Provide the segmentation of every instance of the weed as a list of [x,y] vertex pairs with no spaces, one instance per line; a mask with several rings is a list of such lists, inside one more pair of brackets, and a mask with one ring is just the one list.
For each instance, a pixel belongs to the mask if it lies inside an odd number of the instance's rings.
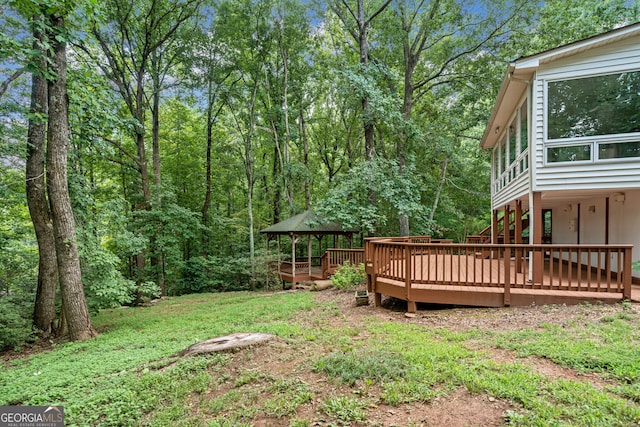
[[330,377],[338,378],[343,382],[351,386],[355,385],[356,381],[366,379],[370,379],[380,382],[403,377],[405,373],[405,364],[400,356],[391,352],[380,350],[341,352],[324,357],[314,364],[313,369],[317,372],[326,372]]
[[365,410],[367,406],[366,402],[358,399],[354,399],[344,396],[340,396],[336,397],[330,397],[325,400],[322,405],[322,408],[325,413],[343,423],[360,422],[366,421],[366,412]]
[[243,370],[235,381],[234,384],[235,387],[240,387],[247,384],[259,382],[272,380],[272,377],[257,370],[249,369],[247,370]]
[[307,384],[300,380],[295,378],[290,380],[282,380],[275,383],[269,390],[275,395],[264,404],[264,410],[265,414],[278,417],[294,414],[299,406],[312,400],[313,396]]

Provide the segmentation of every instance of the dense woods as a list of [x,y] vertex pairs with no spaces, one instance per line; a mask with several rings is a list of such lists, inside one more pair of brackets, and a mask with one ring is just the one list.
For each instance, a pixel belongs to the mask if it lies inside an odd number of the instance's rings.
[[156,0],[120,1],[12,0],[0,8],[0,347],[15,346],[37,334],[68,334],[72,340],[94,336],[88,312],[122,304],[136,304],[160,295],[268,287],[267,265],[271,256],[258,230],[310,208],[370,235],[428,234],[459,240],[489,225],[489,160],[478,144],[508,61],[638,20],[638,2],[618,0],[507,1],[413,0]]

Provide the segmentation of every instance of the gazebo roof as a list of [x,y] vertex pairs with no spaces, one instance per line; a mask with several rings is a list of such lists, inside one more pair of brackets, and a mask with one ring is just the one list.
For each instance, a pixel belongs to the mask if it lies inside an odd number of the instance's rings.
[[333,222],[328,222],[318,215],[310,210],[301,213],[264,229],[259,232],[270,235],[285,234],[300,234],[304,235],[331,234],[350,234],[357,233],[357,230],[352,230],[344,229],[341,223]]

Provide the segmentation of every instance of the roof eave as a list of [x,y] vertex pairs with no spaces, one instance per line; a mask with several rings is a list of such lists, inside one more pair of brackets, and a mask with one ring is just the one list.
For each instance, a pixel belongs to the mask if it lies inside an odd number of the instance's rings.
[[[486,149],[493,147],[497,141],[499,135],[506,124],[497,121],[498,116],[502,113],[505,108],[511,109],[510,104],[517,102],[532,79],[537,66],[533,66],[529,62],[525,67],[515,61],[510,63],[502,83],[492,111],[481,141],[481,148]],[[511,99],[511,103],[509,103],[509,107],[505,107],[507,99]]]

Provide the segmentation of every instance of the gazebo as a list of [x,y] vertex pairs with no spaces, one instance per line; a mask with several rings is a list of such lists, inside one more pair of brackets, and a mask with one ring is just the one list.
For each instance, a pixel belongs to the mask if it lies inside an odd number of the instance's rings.
[[[301,282],[326,279],[331,275],[337,266],[347,261],[355,264],[364,263],[364,252],[362,248],[353,249],[353,235],[359,231],[346,229],[339,223],[326,221],[311,210],[308,210],[264,229],[259,232],[267,235],[267,250],[271,241],[276,239],[278,248],[278,274],[281,280],[295,284]],[[329,248],[323,253],[313,256],[312,236],[318,240],[319,253],[321,252],[322,242],[325,236],[333,236],[333,248]],[[281,256],[281,239],[283,235],[291,237],[291,261],[282,261]],[[307,256],[301,260],[296,260],[296,246],[300,238],[307,236]],[[341,236],[348,241],[349,249],[343,249],[337,248]]]

